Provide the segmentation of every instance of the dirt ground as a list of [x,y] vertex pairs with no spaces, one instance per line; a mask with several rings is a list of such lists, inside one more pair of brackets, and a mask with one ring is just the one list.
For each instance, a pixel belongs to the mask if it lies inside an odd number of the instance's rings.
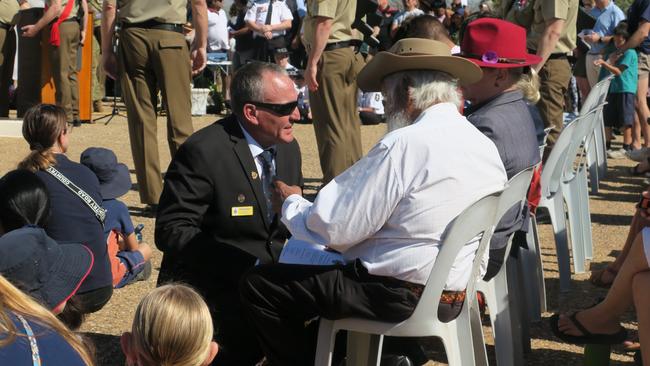
[[[610,160],[607,177],[602,183],[599,194],[590,198],[594,248],[594,259],[591,264],[598,268],[613,260],[622,247],[639,193],[646,185],[641,178],[631,177],[628,171],[633,162],[626,160]],[[119,335],[123,332],[129,330],[134,311],[142,296],[154,288],[162,255],[155,249],[153,258],[154,270],[151,279],[115,291],[111,300],[102,310],[89,316],[81,329],[95,344],[99,365],[124,365],[124,359],[119,346]],[[569,294],[559,294],[558,277],[553,238],[550,225],[541,225],[540,229],[549,311],[564,311],[583,308],[590,305],[599,297],[604,296],[606,292],[589,284],[587,273],[573,275],[572,290]],[[68,157],[78,162],[81,151],[93,145],[112,149],[121,161],[131,168],[132,182],[136,183],[125,117],[116,117],[107,125],[99,123],[73,129]],[[561,343],[552,336],[546,320],[552,313],[546,313],[542,322],[532,327],[532,352],[526,356],[529,365],[582,365],[582,348]],[[322,175],[319,164],[313,129],[312,125],[294,125],[294,133],[300,143],[303,157],[303,170],[308,190],[312,191],[319,186]],[[0,138],[0,175],[15,168],[17,164],[28,152],[28,147],[22,138]],[[142,217],[142,205],[135,187],[122,199],[128,205],[135,225],[142,223],[145,227],[143,233],[144,241],[153,243],[154,218]],[[363,148],[366,152],[385,132],[385,125],[362,127]],[[166,142],[165,118],[158,118],[161,165],[167,167],[170,157]],[[446,358],[441,345],[433,341],[430,365],[444,365]],[[631,356],[616,348],[612,354],[612,364],[621,365],[632,364]],[[217,116],[194,117],[194,129],[199,129],[217,120]],[[494,365],[494,350],[489,327],[485,327],[489,355]],[[630,312],[624,324],[628,329],[636,329],[636,320]]]

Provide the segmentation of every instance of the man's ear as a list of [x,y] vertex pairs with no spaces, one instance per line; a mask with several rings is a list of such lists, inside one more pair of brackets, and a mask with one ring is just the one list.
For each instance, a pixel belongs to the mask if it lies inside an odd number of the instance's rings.
[[257,115],[257,110],[254,105],[250,104],[245,104],[243,108],[243,117],[250,123],[256,125],[258,124]]
[[216,356],[219,348],[217,343],[213,341],[210,345],[210,350],[208,356],[204,362],[201,366],[206,366],[210,365]]

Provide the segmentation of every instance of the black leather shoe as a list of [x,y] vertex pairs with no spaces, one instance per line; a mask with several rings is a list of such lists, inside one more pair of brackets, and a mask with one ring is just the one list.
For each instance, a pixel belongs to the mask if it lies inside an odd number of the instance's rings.
[[158,208],[158,204],[149,204],[145,206],[142,212],[142,215],[146,217],[156,217],[157,210]]
[[76,119],[75,119],[72,124],[74,128],[75,127],[81,127],[82,124],[80,120]]

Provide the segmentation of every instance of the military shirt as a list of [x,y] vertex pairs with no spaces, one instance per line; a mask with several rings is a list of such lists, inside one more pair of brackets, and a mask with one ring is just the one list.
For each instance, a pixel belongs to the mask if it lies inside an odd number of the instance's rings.
[[96,27],[100,26],[101,24],[102,4],[101,0],[88,0],[88,5],[89,11],[93,11],[93,26]]
[[0,23],[11,24],[15,24],[15,17],[19,10],[19,5],[17,0],[0,0]]
[[527,48],[536,50],[537,46],[546,26],[546,21],[554,19],[561,19],[565,20],[565,25],[555,48],[551,53],[570,53],[576,46],[576,40],[577,36],[576,25],[579,4],[578,0],[535,0],[533,7],[533,21],[527,41]]
[[163,23],[184,24],[187,20],[187,0],[105,0],[114,5],[117,3],[117,8],[119,11],[117,14],[118,21],[129,23],[139,23],[152,20]]
[[307,0],[307,14],[303,21],[304,27],[304,38],[308,47],[312,44],[315,37],[316,17],[325,17],[333,20],[328,43],[351,40],[354,36],[354,32],[352,28],[352,23],[354,22],[357,3],[357,0]]
[[[79,9],[79,5],[77,1],[75,0],[61,0],[61,9],[62,13],[68,3],[68,1],[72,1],[74,2],[72,6],[71,12],[65,20],[69,19],[74,18],[77,16]],[[50,5],[51,7],[52,0],[45,0],[45,5],[49,7]]]

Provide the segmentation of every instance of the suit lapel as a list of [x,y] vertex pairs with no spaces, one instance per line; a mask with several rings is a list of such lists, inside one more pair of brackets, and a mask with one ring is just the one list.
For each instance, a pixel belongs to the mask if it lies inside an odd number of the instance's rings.
[[270,224],[268,220],[266,202],[262,186],[261,178],[257,171],[257,168],[246,140],[239,124],[233,115],[230,119],[224,122],[224,126],[234,144],[233,149],[241,165],[243,172],[252,188],[255,196],[258,208],[266,229],[269,230]]

